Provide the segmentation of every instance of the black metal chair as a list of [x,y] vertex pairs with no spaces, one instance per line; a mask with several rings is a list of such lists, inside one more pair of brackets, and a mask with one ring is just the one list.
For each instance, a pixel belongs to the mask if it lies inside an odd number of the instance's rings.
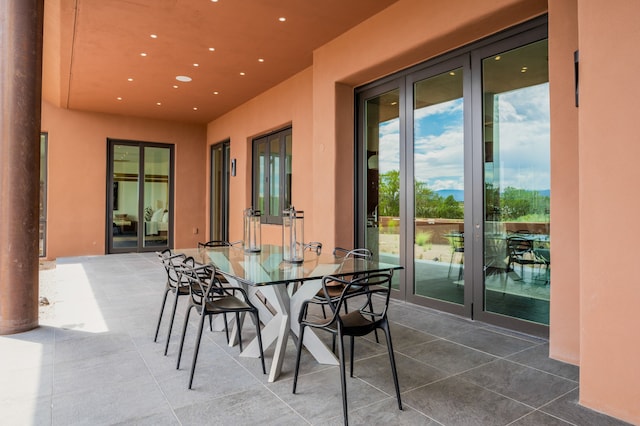
[[210,264],[196,269],[188,259],[176,269],[181,280],[189,281],[190,298],[184,321],[176,368],[179,369],[184,342],[190,314],[193,309],[200,315],[195,347],[191,368],[188,388],[191,389],[202,335],[202,331],[205,317],[221,314],[225,315],[229,313],[235,314],[240,350],[242,352],[242,342],[240,313],[248,313],[252,315],[256,328],[263,374],[266,373],[258,309],[250,302],[247,294],[244,289],[237,287],[225,287],[217,277],[216,268]]
[[507,244],[509,256],[508,262],[510,270],[513,270],[513,265],[517,263],[521,266],[520,280],[523,280],[524,276],[524,265],[536,266],[541,267],[543,266],[548,269],[549,263],[545,257],[540,255],[534,250],[533,241],[530,239],[522,237],[509,237],[507,240]]
[[[395,361],[387,314],[390,296],[392,272],[372,274],[348,281],[332,276],[323,277],[322,286],[328,296],[327,288],[338,281],[343,287],[342,293],[338,299],[327,296],[322,301],[315,299],[305,301],[301,308],[298,320],[300,324],[300,330],[298,342],[293,384],[293,394],[296,392],[299,369],[305,329],[309,327],[331,333],[338,339],[344,425],[348,425],[348,418],[344,344],[343,340],[344,336],[349,336],[351,345],[350,362],[350,377],[353,377],[354,363],[354,349],[355,337],[366,335],[378,329],[382,329],[385,334],[398,405],[401,411],[402,406]],[[312,305],[321,305],[330,307],[332,314],[329,319],[322,319],[310,312]],[[340,314],[342,307],[348,299],[360,298],[361,308],[348,313]],[[382,302],[375,309],[371,303],[371,297],[376,295],[381,296]],[[359,291],[351,291],[355,287]]]
[[166,249],[161,252],[156,252],[166,272],[167,277],[162,301],[154,338],[154,342],[157,341],[163,314],[169,292],[175,295],[172,308],[165,346],[164,355],[167,355],[174,319],[179,297],[184,296],[189,296],[189,292],[188,283],[181,282],[175,269],[176,265],[182,264],[187,258],[184,254],[174,254],[170,249]]

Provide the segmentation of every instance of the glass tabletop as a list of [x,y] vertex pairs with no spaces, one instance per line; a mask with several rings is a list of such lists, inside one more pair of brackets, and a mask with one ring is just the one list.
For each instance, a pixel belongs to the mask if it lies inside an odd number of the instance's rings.
[[278,245],[262,245],[260,253],[247,253],[240,247],[189,248],[174,251],[193,257],[197,263],[214,265],[220,273],[231,277],[250,285],[264,285],[279,284],[297,281],[320,279],[325,275],[346,276],[361,273],[368,273],[400,269],[400,265],[380,262],[376,260],[367,260],[359,258],[346,258],[327,253],[323,253],[319,255],[314,251],[305,251],[304,261],[300,263],[291,263],[283,261],[282,247]]

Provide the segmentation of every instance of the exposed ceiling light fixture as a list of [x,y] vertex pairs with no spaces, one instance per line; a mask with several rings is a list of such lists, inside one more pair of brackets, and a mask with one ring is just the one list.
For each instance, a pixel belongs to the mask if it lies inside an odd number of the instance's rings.
[[183,82],[188,82],[192,81],[192,78],[188,76],[180,75],[178,76],[176,76],[176,80]]

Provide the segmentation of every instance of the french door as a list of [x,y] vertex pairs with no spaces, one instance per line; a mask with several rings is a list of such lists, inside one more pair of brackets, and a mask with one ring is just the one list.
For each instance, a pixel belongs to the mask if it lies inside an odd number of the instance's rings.
[[173,145],[108,139],[108,174],[106,226],[107,234],[107,253],[155,251],[173,247]]
[[210,231],[209,240],[213,240],[228,241],[229,205],[229,176],[236,171],[232,169],[233,165],[230,160],[230,145],[228,141],[216,144],[211,146],[210,155],[210,168],[211,172],[210,181]]
[[[494,40],[490,40],[416,67],[367,86],[358,91],[358,165],[357,169],[358,205],[357,242],[373,250],[381,259],[400,263],[406,269],[394,283],[394,297],[465,316],[544,335],[548,325],[550,273],[549,206],[550,195],[549,116],[546,24],[537,23]],[[517,253],[514,247],[519,240],[524,240]]]

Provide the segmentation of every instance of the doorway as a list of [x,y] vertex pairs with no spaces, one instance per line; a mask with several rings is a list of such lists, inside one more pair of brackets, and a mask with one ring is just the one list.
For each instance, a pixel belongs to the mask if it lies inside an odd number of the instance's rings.
[[235,173],[232,169],[232,164],[230,158],[230,144],[228,140],[211,146],[210,155],[210,168],[211,172],[210,181],[210,231],[209,240],[229,241],[229,191],[230,175]]
[[402,264],[405,269],[394,285],[394,296],[403,300],[535,334],[546,335],[549,322],[550,250],[549,230],[550,176],[549,105],[546,20],[536,20],[510,31],[368,85],[357,90],[358,120],[357,174],[358,204],[356,240],[359,246],[369,247],[380,259]]
[[162,250],[173,246],[173,193],[174,171],[173,165],[174,149],[173,145],[108,139],[108,174],[106,226],[107,234],[107,253],[141,252]]

